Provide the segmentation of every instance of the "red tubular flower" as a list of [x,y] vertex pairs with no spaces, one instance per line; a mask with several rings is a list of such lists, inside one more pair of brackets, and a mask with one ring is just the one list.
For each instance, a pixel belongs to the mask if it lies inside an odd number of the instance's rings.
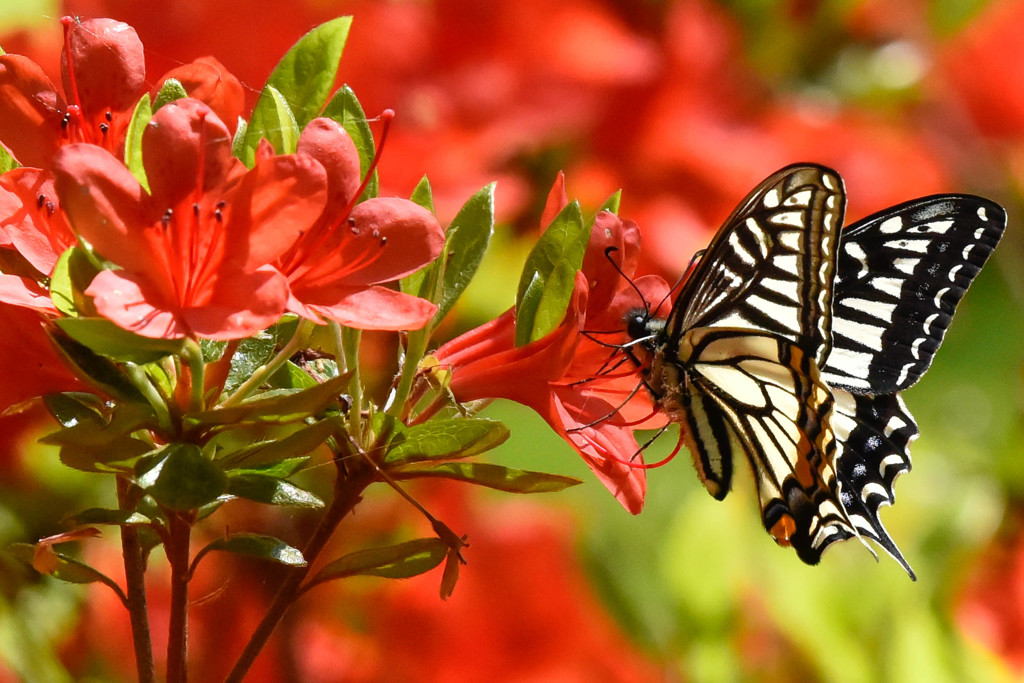
[[126,329],[148,337],[180,338],[187,335],[212,339],[242,338],[275,323],[288,301],[288,281],[270,264],[315,223],[325,206],[327,182],[321,164],[303,154],[265,158],[248,172],[230,153],[230,136],[225,126],[204,103],[185,98],[159,109],[142,135],[143,157],[151,193],[147,194],[126,166],[97,146],[81,144],[67,146],[58,153],[55,168],[57,192],[74,229],[101,255],[121,267],[99,273],[87,290],[100,313]]
[[[659,426],[665,421],[655,414],[636,367],[628,363],[616,368],[609,362],[613,354],[608,345],[627,342],[624,319],[629,311],[644,308],[644,300],[659,302],[669,289],[661,277],[639,277],[632,288],[623,276],[631,277],[639,257],[639,228],[634,224],[602,211],[595,220],[582,271],[577,273],[574,293],[564,320],[556,330],[541,339],[518,348],[514,346],[515,328],[514,310],[445,344],[434,353],[439,363],[452,368],[451,391],[460,402],[486,398],[505,398],[533,408],[552,428],[580,453],[590,468],[626,509],[635,514],[642,509],[646,488],[646,479],[642,463],[633,429]],[[622,259],[618,272],[604,252],[608,246],[616,247],[613,257]]]
[[160,82],[162,83],[172,78],[180,82],[190,97],[206,103],[234,135],[239,119],[245,108],[245,93],[240,81],[223,66],[219,61],[212,57],[201,57],[190,63],[175,68],[165,74]]
[[119,151],[135,105],[145,90],[145,62],[142,44],[134,30],[126,24],[109,19],[94,19],[80,22],[65,17],[65,45],[62,61],[65,101],[37,64],[20,55],[0,55],[0,140],[23,165],[50,168],[57,149],[63,144],[82,142],[98,144],[114,154]]
[[408,330],[421,328],[436,312],[436,306],[430,302],[381,286],[410,274],[428,264],[440,254],[444,244],[444,232],[432,214],[411,201],[397,198],[376,198],[355,204],[362,189],[359,160],[355,145],[339,124],[329,119],[314,119],[303,132],[298,143],[298,156],[318,161],[327,171],[329,193],[326,209],[312,230],[303,233],[290,250],[279,258],[276,265],[288,278],[292,290],[288,309],[312,321],[332,320],[353,328],[381,330]]

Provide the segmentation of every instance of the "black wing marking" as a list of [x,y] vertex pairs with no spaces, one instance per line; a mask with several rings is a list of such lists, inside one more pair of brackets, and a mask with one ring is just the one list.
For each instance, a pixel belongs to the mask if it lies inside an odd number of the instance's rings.
[[[878,518],[880,506],[894,503],[894,482],[897,477],[911,469],[909,446],[918,437],[917,425],[898,394],[871,396],[856,395],[840,389],[833,389],[835,408],[832,415],[832,425],[839,445],[835,462],[836,475],[839,481],[841,500],[849,519],[860,536],[872,539],[901,564],[913,579],[915,574]],[[829,543],[849,537],[845,535],[830,539]]]
[[831,304],[845,200],[841,178],[832,170],[816,165],[795,165],[776,172],[759,184],[726,220],[684,286],[674,304],[665,330],[668,338],[678,340],[688,328],[717,326],[769,332],[783,337],[811,352],[820,366],[829,354],[832,321]]
[[865,218],[842,232],[833,310],[833,347],[822,373],[828,385],[867,395],[890,394],[914,385],[930,365],[961,298],[997,244],[1006,226],[1006,212],[990,200],[968,195],[939,195],[911,201]]

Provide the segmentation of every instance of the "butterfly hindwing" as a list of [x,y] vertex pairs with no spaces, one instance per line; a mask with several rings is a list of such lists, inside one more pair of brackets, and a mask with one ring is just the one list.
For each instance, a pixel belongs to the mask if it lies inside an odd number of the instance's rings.
[[878,512],[881,506],[894,502],[893,488],[896,477],[911,469],[909,446],[918,436],[917,425],[898,394],[885,394],[877,396],[856,395],[841,389],[832,389],[836,405],[831,421],[839,444],[835,467],[841,490],[841,500],[851,523],[859,535],[874,540],[900,563],[912,578],[915,574],[881,523]]
[[1006,224],[1005,210],[989,200],[969,195],[938,195],[908,202],[863,219],[842,232],[833,311],[833,348],[823,373],[830,386],[841,387],[857,394],[875,395],[896,393],[914,384],[929,367],[961,298],[999,241]]
[[833,399],[827,387],[819,381],[815,360],[796,345],[777,335],[733,328],[702,327],[687,331],[680,345],[680,365],[687,369],[682,414],[687,423],[684,437],[702,481],[715,498],[722,499],[728,491],[728,477],[733,457],[741,453],[747,457],[753,471],[765,527],[781,544],[793,546],[804,561],[815,564],[833,536],[854,533],[839,502],[839,486],[831,465],[837,444],[830,426]]

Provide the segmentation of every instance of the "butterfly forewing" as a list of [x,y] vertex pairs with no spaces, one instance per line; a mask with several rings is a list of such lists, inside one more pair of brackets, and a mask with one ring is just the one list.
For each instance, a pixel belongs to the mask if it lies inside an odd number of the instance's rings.
[[945,195],[922,198],[865,218],[843,231],[833,307],[833,348],[822,375],[831,386],[842,387],[854,393],[871,395],[896,393],[914,384],[930,365],[961,298],[997,244],[1006,226],[1006,212],[990,200],[968,195]]
[[714,238],[674,304],[667,326],[667,335],[678,340],[686,329],[715,326],[738,328],[775,333],[812,352],[820,366],[829,354],[832,321],[831,302],[839,235],[845,203],[841,180],[835,172],[818,165],[787,166],[766,179],[739,205]]

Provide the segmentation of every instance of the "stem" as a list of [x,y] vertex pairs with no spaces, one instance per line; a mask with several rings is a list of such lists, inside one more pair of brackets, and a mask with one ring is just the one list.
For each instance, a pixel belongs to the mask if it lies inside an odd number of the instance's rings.
[[339,524],[361,499],[362,491],[374,480],[376,472],[365,468],[347,478],[339,477],[332,502],[303,551],[307,564],[303,567],[296,567],[286,576],[265,615],[224,683],[240,683],[287,610],[300,594],[301,586],[318,556]]
[[336,346],[336,357],[340,367],[344,367],[352,374],[349,386],[349,394],[352,401],[348,418],[348,433],[359,443],[362,431],[361,419],[362,403],[362,393],[361,378],[359,370],[360,366],[358,357],[361,338],[361,330],[350,328],[342,328],[337,323],[331,322],[332,330],[334,334]]
[[186,339],[182,356],[189,368],[191,379],[190,411],[201,411],[204,407],[205,368],[202,351],[198,343],[191,339]]
[[174,428],[173,421],[166,400],[155,387],[141,367],[132,363],[125,363],[125,369],[129,380],[140,392],[153,410],[161,428],[167,432],[172,432]]
[[302,346],[307,342],[315,324],[311,321],[301,318],[292,337],[282,349],[267,363],[256,370],[250,378],[237,387],[234,393],[221,403],[221,407],[228,407],[239,403],[262,384],[272,375]]
[[[122,553],[125,570],[127,594],[127,607],[129,612],[138,678],[140,683],[156,683],[155,663],[150,632],[147,603],[145,588],[145,573],[143,552],[137,528],[130,525],[122,525],[121,530]],[[118,503],[121,509],[130,509],[133,505],[130,494],[130,485],[126,478],[116,477]]]
[[165,547],[171,570],[171,595],[166,678],[168,683],[184,683],[187,679],[187,622],[190,538],[192,519],[188,513],[172,513],[168,514],[169,524],[169,542]]

